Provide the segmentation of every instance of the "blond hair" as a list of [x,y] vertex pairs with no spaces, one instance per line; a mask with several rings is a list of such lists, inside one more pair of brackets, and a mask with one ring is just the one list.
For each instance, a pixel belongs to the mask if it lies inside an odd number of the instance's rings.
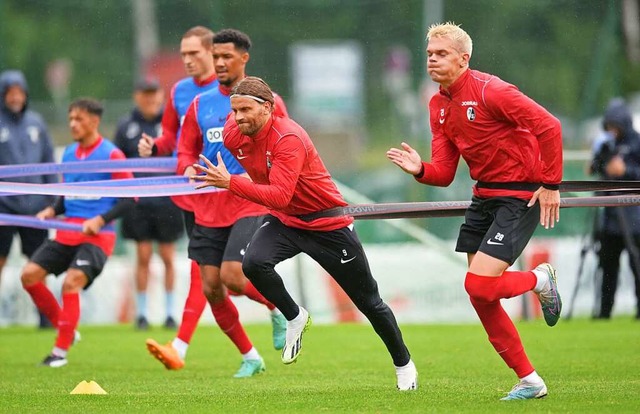
[[203,26],[195,26],[186,31],[181,38],[184,39],[191,37],[198,37],[201,41],[202,45],[206,48],[210,48],[213,44],[213,40],[215,33],[211,30]]
[[443,37],[452,40],[455,44],[458,51],[462,53],[467,53],[471,56],[473,47],[472,40],[468,34],[458,25],[452,22],[448,22],[444,23],[434,24],[429,27],[426,38],[427,42],[432,38]]

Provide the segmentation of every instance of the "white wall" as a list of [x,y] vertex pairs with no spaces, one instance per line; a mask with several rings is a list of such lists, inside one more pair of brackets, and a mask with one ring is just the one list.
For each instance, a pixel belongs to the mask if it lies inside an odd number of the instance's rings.
[[[400,323],[477,322],[477,318],[469,302],[463,287],[465,271],[464,266],[423,245],[412,244],[374,245],[365,246],[374,275],[378,281],[383,298],[394,310]],[[82,295],[82,324],[104,324],[117,323],[121,314],[130,316],[134,309],[133,264],[133,253],[128,255],[110,258],[104,271],[91,288]],[[31,300],[20,286],[19,277],[24,260],[17,254],[19,243],[17,239],[0,282],[0,326],[15,324],[35,325],[37,318]],[[307,305],[316,322],[327,323],[338,321],[337,306],[331,292],[328,277],[321,268],[306,256],[299,256]],[[581,242],[578,238],[533,240],[528,251],[535,245],[542,246],[550,252],[550,260],[558,270],[559,288],[567,311],[574,288],[580,259]],[[149,315],[152,323],[160,324],[165,317],[161,262],[155,257],[152,263],[152,275],[149,286]],[[595,260],[591,252],[585,262],[585,271],[574,313],[577,317],[590,315],[594,300],[593,279]],[[614,313],[631,313],[636,310],[632,279],[625,254]],[[189,286],[188,263],[185,251],[179,251],[177,263],[176,297],[174,314],[179,318]],[[233,298],[239,309],[242,321],[253,322],[268,321],[268,313],[265,307],[241,297]],[[294,298],[300,298],[300,287],[296,271],[296,258],[279,264],[278,268]],[[522,297],[503,301],[512,317],[520,317],[522,309]],[[47,281],[55,294],[59,295],[61,279],[50,276]],[[208,307],[203,318],[203,323],[214,323]],[[127,251],[133,252],[132,244]],[[454,242],[449,245],[453,251]]]

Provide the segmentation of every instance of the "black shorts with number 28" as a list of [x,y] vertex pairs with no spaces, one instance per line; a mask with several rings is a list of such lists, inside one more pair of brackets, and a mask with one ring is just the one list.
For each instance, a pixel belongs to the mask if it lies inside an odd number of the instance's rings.
[[511,197],[480,198],[473,196],[471,204],[465,214],[465,221],[461,226],[456,247],[456,252],[475,253],[479,251],[512,265],[522,252],[532,236],[539,222],[540,212],[540,206],[538,202],[532,207],[527,206],[528,200]]

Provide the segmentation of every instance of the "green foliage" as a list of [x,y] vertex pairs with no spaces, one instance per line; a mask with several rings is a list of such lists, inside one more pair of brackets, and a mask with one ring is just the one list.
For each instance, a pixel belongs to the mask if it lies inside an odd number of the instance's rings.
[[[521,90],[567,122],[565,139],[568,147],[583,147],[584,139],[570,126],[588,117],[599,116],[610,97],[629,95],[640,90],[639,65],[627,61],[620,21],[621,0],[601,1],[566,0],[443,0],[443,20],[453,20],[469,32],[474,41],[473,68],[494,74],[518,86]],[[385,61],[391,46],[405,46],[411,53],[411,91],[419,92],[425,83],[425,21],[433,21],[438,16],[423,16],[423,0],[316,0],[310,1],[284,0],[191,1],[154,0],[161,48],[177,51],[181,34],[194,25],[204,25],[216,30],[226,27],[235,27],[248,33],[254,42],[248,72],[265,78],[286,100],[292,98],[289,47],[297,41],[326,41],[355,39],[364,49],[365,121],[366,146],[387,145],[390,139],[400,135],[420,149],[427,148],[428,129],[426,125],[411,125],[399,112],[383,85]],[[51,98],[43,80],[47,64],[58,57],[71,59],[74,69],[69,96],[91,95],[104,100],[129,100],[136,69],[133,46],[134,34],[131,1],[88,2],[83,0],[0,0],[0,68],[16,67],[25,71],[35,100],[47,101]],[[427,115],[421,101],[416,100],[417,112]]]
[[[573,320],[548,329],[541,321],[517,324],[528,355],[548,385],[550,395],[541,401],[499,402],[516,382],[516,378],[492,348],[480,324],[456,325],[404,325],[403,333],[419,371],[420,389],[414,393],[401,393],[395,390],[395,377],[392,363],[383,345],[369,325],[314,326],[306,335],[303,352],[298,363],[287,367],[279,361],[279,353],[271,349],[270,327],[266,325],[247,325],[248,331],[266,361],[267,372],[254,378],[238,380],[231,377],[240,364],[240,355],[217,327],[201,326],[195,336],[184,369],[176,372],[168,371],[148,355],[143,342],[149,333],[134,332],[130,326],[104,327],[81,327],[83,339],[69,354],[69,365],[56,369],[35,366],[51,348],[54,334],[29,328],[6,328],[0,330],[0,399],[0,412],[42,413],[130,412],[243,413],[322,412],[339,413],[406,412],[507,413],[518,412],[631,413],[639,410],[637,394],[640,384],[637,371],[640,361],[637,350],[640,334],[636,323],[626,316],[607,322]],[[95,380],[109,395],[68,395],[81,380]],[[170,340],[171,333],[155,330],[150,334],[160,340]]]

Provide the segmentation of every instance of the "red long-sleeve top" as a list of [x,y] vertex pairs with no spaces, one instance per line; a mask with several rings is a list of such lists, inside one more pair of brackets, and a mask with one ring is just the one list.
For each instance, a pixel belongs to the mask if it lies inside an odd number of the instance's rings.
[[309,230],[330,231],[345,227],[353,222],[353,218],[349,216],[319,218],[311,221],[305,221],[298,216],[347,205],[337,188],[306,131],[291,119],[282,117],[272,116],[255,137],[249,137],[241,133],[233,117],[229,117],[224,127],[223,138],[225,147],[236,157],[252,179],[232,174],[229,190],[235,194],[268,207],[271,213],[287,226]]
[[[489,183],[505,183],[509,182],[538,183],[552,186],[560,184],[562,177],[562,135],[560,122],[541,106],[521,92],[514,86],[492,75],[469,69],[446,90],[442,88],[431,100],[429,105],[431,130],[433,135],[431,161],[423,163],[423,174],[415,179],[422,183],[439,186],[447,186],[453,181],[460,155],[469,166],[471,179]],[[474,187],[474,194],[481,197],[508,196],[529,199],[533,192],[508,189],[491,189]]]
[[[230,191],[221,191],[187,196],[195,214],[195,220],[197,224],[207,227],[225,227],[233,225],[237,220],[246,217],[258,216],[267,214],[267,209],[262,205],[241,197]],[[218,116],[213,116],[214,120],[200,119],[198,115],[202,95],[204,100],[211,92],[195,97],[188,110],[182,128],[178,148],[177,172],[182,175],[186,168],[199,162],[199,155],[204,152],[204,131],[212,127],[223,126],[224,122],[217,124]],[[274,94],[275,101],[274,114],[278,116],[288,117],[285,103],[279,95]],[[227,99],[223,106],[221,102],[219,107],[224,107],[224,112],[228,110],[230,95],[231,90],[219,84],[217,99]],[[220,144],[208,144],[213,146],[214,153],[206,154],[216,164],[215,152],[220,151],[226,158],[228,150]],[[217,113],[223,111],[222,109],[211,111]],[[211,100],[206,103],[212,104]]]

